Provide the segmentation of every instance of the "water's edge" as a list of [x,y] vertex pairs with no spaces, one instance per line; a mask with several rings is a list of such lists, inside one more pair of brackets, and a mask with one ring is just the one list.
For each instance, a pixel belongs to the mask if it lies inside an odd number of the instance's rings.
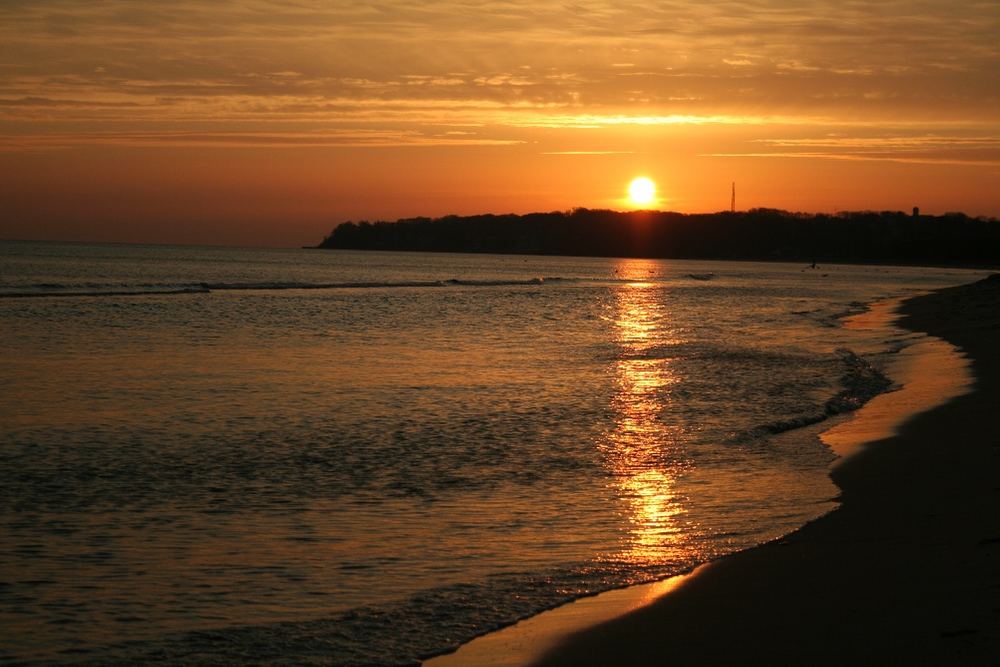
[[[889,436],[910,419],[971,391],[972,379],[970,365],[958,347],[925,333],[922,338],[892,352],[893,363],[886,373],[894,383],[856,409],[834,418],[818,436],[838,457],[830,466],[831,471],[870,443]],[[571,636],[655,602],[712,562],[708,561],[661,580],[599,592],[524,618],[512,625],[483,634],[444,653],[425,657],[422,667],[518,667],[532,664],[546,652]],[[904,302],[919,295],[869,303],[863,313],[846,313],[840,323],[853,319],[859,328],[900,328],[900,308]],[[802,527],[764,543],[750,547],[746,551],[785,539]],[[932,361],[938,372],[933,375],[919,371]],[[808,524],[838,509],[840,503]],[[726,558],[742,552],[738,551],[719,558]]]

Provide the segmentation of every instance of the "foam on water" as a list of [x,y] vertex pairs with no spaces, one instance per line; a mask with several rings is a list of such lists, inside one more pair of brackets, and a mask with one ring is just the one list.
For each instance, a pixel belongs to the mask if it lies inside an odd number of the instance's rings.
[[[975,279],[974,273],[873,267],[828,267],[824,277],[796,266],[702,262],[0,243],[0,284],[4,293],[93,294],[92,298],[0,299],[0,479],[0,627],[0,656],[17,661],[206,664],[217,662],[406,664],[569,599],[682,571],[702,561],[779,536],[829,509],[836,491],[826,475],[831,453],[817,440],[818,420],[856,407],[890,385],[882,372],[886,356],[910,343],[907,333],[846,330],[834,318],[864,302]],[[158,292],[167,288],[196,290],[184,298]]]

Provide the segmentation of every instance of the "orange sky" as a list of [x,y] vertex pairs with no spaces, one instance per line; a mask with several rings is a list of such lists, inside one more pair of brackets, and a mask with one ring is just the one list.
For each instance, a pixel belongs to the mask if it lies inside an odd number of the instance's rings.
[[659,184],[659,208],[692,212],[728,209],[731,181],[736,181],[739,208],[765,206],[797,210],[898,209],[1000,216],[1000,3],[965,0],[754,1],[686,2],[383,0],[377,3],[336,0],[265,1],[3,0],[0,11],[0,238],[276,245],[314,244],[341,220],[622,206],[628,180],[644,174]]

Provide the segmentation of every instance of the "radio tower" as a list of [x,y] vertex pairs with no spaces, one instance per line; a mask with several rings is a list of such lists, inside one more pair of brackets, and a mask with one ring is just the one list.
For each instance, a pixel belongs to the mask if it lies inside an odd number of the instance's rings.
[[731,206],[731,213],[735,213],[736,209],[735,208],[736,199],[735,188],[735,182],[732,183]]

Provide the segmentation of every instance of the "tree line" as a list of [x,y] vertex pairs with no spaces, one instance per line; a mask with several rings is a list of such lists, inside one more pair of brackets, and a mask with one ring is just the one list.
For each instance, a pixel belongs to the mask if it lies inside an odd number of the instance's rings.
[[871,262],[1000,265],[1000,220],[955,213],[931,216],[891,211],[864,211],[829,214],[808,214],[761,208],[746,211],[697,214],[651,211],[616,211],[579,208],[568,212],[406,218],[390,222],[343,222],[317,247],[344,249],[700,259]]

